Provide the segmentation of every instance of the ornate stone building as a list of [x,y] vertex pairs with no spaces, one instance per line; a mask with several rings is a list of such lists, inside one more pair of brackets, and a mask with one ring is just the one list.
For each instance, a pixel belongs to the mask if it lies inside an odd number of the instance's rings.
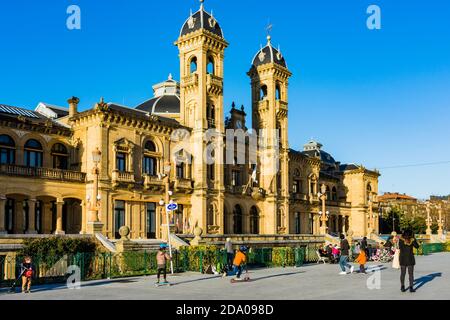
[[[154,86],[154,97],[135,107],[128,107],[101,101],[92,108],[82,112],[78,110],[79,98],[68,99],[68,108],[40,103],[34,111],[0,104],[0,233],[19,234],[28,233],[61,234],[101,232],[110,238],[117,237],[119,228],[124,225],[130,226],[132,239],[164,238],[165,210],[160,200],[169,201],[168,188],[172,193],[171,198],[178,203],[178,209],[169,216],[177,234],[190,234],[196,225],[209,234],[314,234],[353,231],[355,236],[362,236],[377,230],[377,212],[378,172],[367,170],[363,166],[341,164],[323,150],[320,143],[311,140],[301,151],[290,150],[288,136],[288,94],[290,73],[284,55],[274,47],[269,36],[266,45],[257,52],[248,73],[251,83],[252,110],[250,127],[245,111],[234,106],[226,119],[223,98],[224,54],[228,45],[216,18],[205,10],[202,3],[200,10],[188,17],[175,44],[179,48],[180,70],[180,83],[171,78]],[[215,160],[227,158],[225,138],[227,128],[247,131],[248,126],[255,131],[277,132],[278,139],[267,136],[258,142],[256,161],[248,161],[252,146],[248,137],[244,140],[244,151],[233,145],[232,160],[209,163],[202,157],[211,148],[204,137],[213,129],[216,133],[213,154]],[[181,134],[188,136],[188,146],[182,144]],[[243,155],[244,161],[237,161]]]

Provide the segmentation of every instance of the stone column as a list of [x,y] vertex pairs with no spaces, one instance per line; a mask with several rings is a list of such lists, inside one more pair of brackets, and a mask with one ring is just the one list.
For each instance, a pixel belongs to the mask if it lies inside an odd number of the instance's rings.
[[48,201],[47,201],[43,203],[43,218],[42,233],[45,234],[50,234],[52,230],[52,203]]
[[28,228],[26,231],[27,234],[37,234],[35,223],[36,217],[35,213],[36,203],[36,199],[29,199],[27,200],[28,208]]
[[56,229],[55,234],[57,235],[61,235],[65,234],[65,231],[63,229],[63,209],[64,201],[60,199],[58,199],[56,203],[57,212],[56,225]]
[[14,212],[15,216],[14,222],[15,221],[13,228],[13,233],[18,234],[22,234],[24,233],[23,204],[23,200],[16,199],[15,204],[15,208]]
[[3,195],[0,195],[0,235],[5,234],[7,234],[7,232],[5,228],[5,221],[6,223],[5,214],[5,207],[7,198]]
[[80,205],[81,205],[81,211],[82,215],[81,224],[81,229],[80,234],[86,234],[87,217],[86,208],[86,202],[84,201],[82,201]]

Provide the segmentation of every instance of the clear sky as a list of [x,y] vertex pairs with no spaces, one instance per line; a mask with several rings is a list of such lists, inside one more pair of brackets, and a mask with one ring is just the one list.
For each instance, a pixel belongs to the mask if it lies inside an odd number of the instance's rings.
[[[228,107],[233,100],[250,110],[250,81],[246,75],[253,57],[266,37],[265,28],[269,20],[273,25],[272,39],[275,45],[279,44],[293,74],[290,84],[289,100],[290,138],[291,147],[299,149],[312,137],[324,144],[324,149],[342,162],[362,163],[371,168],[381,168],[380,191],[398,191],[422,198],[432,194],[450,194],[450,0],[409,0],[277,0],[205,0],[207,11],[213,10],[230,45],[226,52],[225,71],[225,102]],[[81,98],[81,110],[90,107],[102,96],[108,101],[134,106],[152,96],[151,85],[166,79],[170,71],[178,80],[179,70],[177,49],[173,44],[191,8],[195,11],[200,7],[198,0],[69,0],[0,1],[0,103],[33,108],[41,101],[63,106],[72,94]],[[382,29],[371,31],[366,28],[367,6],[377,4],[382,12]],[[76,3],[81,9],[81,30],[66,29],[67,7]],[[440,164],[395,168],[389,167],[445,162]]]

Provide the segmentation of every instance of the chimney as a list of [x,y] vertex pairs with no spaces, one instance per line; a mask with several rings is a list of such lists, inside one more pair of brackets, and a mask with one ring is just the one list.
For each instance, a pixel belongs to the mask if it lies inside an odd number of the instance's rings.
[[79,98],[75,97],[71,97],[67,102],[69,103],[69,117],[72,117],[77,114],[77,109],[79,101],[80,101]]

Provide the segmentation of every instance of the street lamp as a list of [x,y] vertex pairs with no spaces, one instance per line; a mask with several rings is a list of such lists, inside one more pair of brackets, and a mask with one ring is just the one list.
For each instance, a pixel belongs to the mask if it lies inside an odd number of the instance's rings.
[[427,235],[431,235],[432,233],[431,224],[432,226],[432,219],[430,213],[431,215],[431,204],[428,202],[427,201],[426,207],[427,215],[426,222],[427,230],[426,228],[426,233]]
[[171,266],[171,274],[175,273],[174,272],[173,270],[172,253],[172,248],[170,236],[170,232],[169,211],[166,206],[166,205],[175,203],[174,202],[170,197],[174,194],[173,193],[170,189],[170,179],[171,165],[170,163],[166,163],[164,167],[164,174],[158,174],[158,177],[160,180],[163,179],[165,184],[165,200],[161,199],[158,204],[166,211],[166,219],[167,235],[167,239],[169,247],[169,253],[171,260],[170,262]]
[[[321,222],[320,233],[324,235],[327,233],[327,227],[326,222],[327,224],[328,219],[325,202],[327,198],[326,191],[326,185],[324,184],[322,184],[321,188],[321,192],[317,193],[319,198],[322,202],[322,211],[319,212],[319,213],[321,217]],[[329,211],[328,214],[329,216]]]
[[441,236],[443,235],[443,231],[444,219],[442,217],[442,211],[443,213],[442,205],[440,205],[438,213],[439,211],[438,226],[438,235]]
[[99,176],[100,171],[98,166],[101,161],[102,154],[98,147],[92,152],[92,160],[94,164],[94,167],[92,171],[93,177],[94,175],[93,193],[92,197],[88,195],[87,199],[88,201],[88,209],[91,213],[90,218],[90,222],[99,222],[100,220],[99,214],[101,197],[98,192]]

